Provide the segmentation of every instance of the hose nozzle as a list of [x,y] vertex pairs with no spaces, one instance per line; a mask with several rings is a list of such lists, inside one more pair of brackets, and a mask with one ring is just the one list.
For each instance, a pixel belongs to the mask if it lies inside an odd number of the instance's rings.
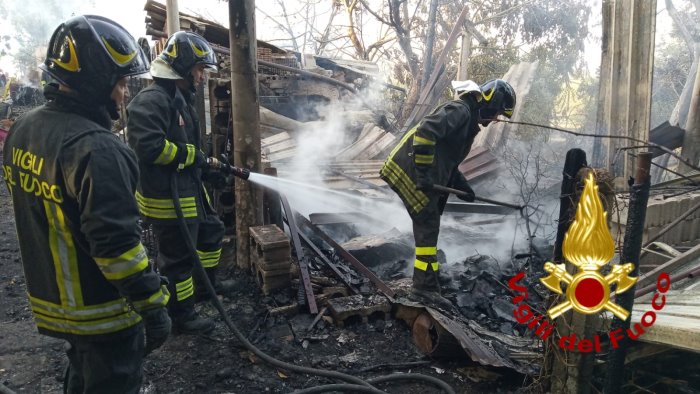
[[213,157],[209,157],[207,160],[207,165],[211,168],[216,169],[222,172],[227,174],[231,174],[244,180],[248,180],[250,173],[250,169],[241,168],[231,165],[227,162],[219,160]]
[[235,176],[236,176],[245,180],[249,180],[248,179],[250,175],[250,170],[245,168],[241,168],[233,166],[229,166],[230,168],[231,173]]

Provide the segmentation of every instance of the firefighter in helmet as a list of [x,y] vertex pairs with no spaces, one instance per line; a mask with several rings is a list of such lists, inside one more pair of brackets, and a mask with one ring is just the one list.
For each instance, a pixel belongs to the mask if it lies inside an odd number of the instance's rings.
[[[231,291],[232,281],[219,281],[216,274],[221,252],[224,227],[209,203],[209,198],[202,182],[202,172],[207,158],[200,149],[200,132],[198,115],[194,105],[194,94],[198,85],[203,84],[205,69],[216,69],[217,61],[213,49],[205,39],[196,33],[181,31],[170,36],[160,54],[151,64],[151,73],[154,83],[137,94],[128,107],[128,142],[137,154],[141,176],[136,195],[140,211],[145,220],[153,225],[158,247],[157,262],[161,273],[169,279],[172,296],[168,308],[172,318],[175,332],[190,334],[207,333],[215,327],[213,321],[199,316],[194,309],[195,298],[206,298],[206,289],[200,277],[193,276],[196,259],[186,246],[185,237],[189,237],[208,276],[218,293]],[[186,235],[180,228],[173,195],[178,196],[183,218],[188,230]],[[176,177],[177,190],[171,190],[172,177]]]
[[118,110],[128,92],[127,77],[147,72],[147,60],[131,35],[114,21],[98,16],[75,16],[60,25],[50,38],[46,59],[41,67],[55,80],[44,88],[48,102],[24,115],[14,123],[4,149],[5,180],[12,197],[29,301],[39,332],[68,341],[69,365],[64,383],[64,392],[138,393],[142,380],[143,356],[163,344],[170,332],[171,322],[166,309],[169,293],[162,279],[149,264],[145,249],[140,241],[139,212],[134,196],[138,175],[136,158],[133,152],[110,131],[112,120],[118,118]]
[[474,201],[474,193],[464,176],[457,167],[469,153],[473,142],[480,129],[479,125],[486,126],[500,115],[511,118],[517,97],[511,85],[497,78],[480,86],[472,81],[453,81],[452,85],[456,98],[439,106],[421,120],[419,124],[407,131],[403,137],[390,153],[380,171],[380,175],[400,197],[412,219],[415,244],[415,256],[413,276],[413,288],[418,292],[440,292],[438,277],[437,245],[441,216],[448,196],[432,190],[434,184],[451,187],[466,192],[460,199],[470,202]]

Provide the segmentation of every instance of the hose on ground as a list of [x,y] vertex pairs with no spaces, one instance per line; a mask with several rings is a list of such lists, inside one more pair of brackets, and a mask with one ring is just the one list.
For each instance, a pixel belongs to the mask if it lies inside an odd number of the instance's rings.
[[[195,271],[202,279],[213,304],[230,330],[243,345],[261,359],[273,366],[283,369],[300,373],[326,377],[351,383],[350,385],[337,385],[341,387],[352,386],[356,390],[361,387],[360,392],[379,393],[386,393],[372,386],[369,380],[363,380],[354,376],[339,372],[295,365],[275,358],[267,354],[252,344],[231,320],[226,312],[222,303],[217,296],[215,290],[202,265],[184,218],[180,204],[177,179],[178,173],[173,173],[170,180],[171,192],[179,226],[185,240],[186,246],[196,262],[194,266]],[[431,379],[422,379],[435,384],[432,380],[437,380],[442,384],[436,384],[450,394],[454,394],[454,390],[446,383],[437,379],[430,377]],[[395,375],[419,375],[417,374],[393,374],[374,378],[373,381],[380,382],[397,379]],[[321,388],[326,386],[317,386]]]

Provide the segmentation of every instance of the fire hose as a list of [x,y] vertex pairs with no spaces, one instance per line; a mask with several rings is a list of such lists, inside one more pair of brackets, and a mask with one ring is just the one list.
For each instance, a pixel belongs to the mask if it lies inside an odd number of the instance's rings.
[[[194,267],[195,273],[202,278],[207,291],[213,304],[229,329],[246,348],[270,365],[294,372],[320,376],[348,382],[344,384],[329,384],[296,391],[297,394],[312,393],[319,393],[335,391],[360,392],[384,394],[388,394],[374,387],[371,383],[380,383],[389,381],[406,380],[419,381],[429,383],[438,387],[448,394],[455,394],[454,390],[445,382],[439,379],[426,375],[410,373],[403,373],[381,376],[366,380],[345,373],[295,365],[272,357],[253,345],[232,321],[226,312],[222,303],[217,296],[215,290],[202,265],[184,218],[179,200],[177,173],[173,173],[170,182],[172,196],[179,226],[185,240],[185,244],[195,261]],[[219,170],[226,174],[230,174],[246,180],[250,177],[250,170],[236,167],[231,165],[224,160],[220,161],[214,158],[208,158],[207,165],[211,168]]]

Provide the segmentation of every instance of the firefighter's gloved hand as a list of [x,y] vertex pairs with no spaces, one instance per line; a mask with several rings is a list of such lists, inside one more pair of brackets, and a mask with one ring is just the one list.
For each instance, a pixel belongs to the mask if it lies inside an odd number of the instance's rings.
[[475,200],[475,194],[471,187],[465,182],[460,185],[460,190],[464,192],[464,194],[461,194],[457,195],[458,198],[466,202],[474,202]]
[[433,187],[434,181],[430,173],[429,169],[425,169],[417,168],[416,171],[416,189],[422,191],[430,191]]
[[197,167],[201,168],[205,168],[208,166],[207,159],[207,158],[201,150],[197,149],[196,151],[195,149],[195,155],[194,166]]
[[162,346],[168,337],[171,331],[172,324],[166,307],[161,307],[140,312],[145,328],[146,343],[145,348],[145,354],[148,355],[154,350]]
[[210,184],[212,188],[217,189],[223,189],[227,186],[228,182],[227,176],[221,171],[217,169],[213,169],[210,167],[204,167],[202,174],[202,180]]

